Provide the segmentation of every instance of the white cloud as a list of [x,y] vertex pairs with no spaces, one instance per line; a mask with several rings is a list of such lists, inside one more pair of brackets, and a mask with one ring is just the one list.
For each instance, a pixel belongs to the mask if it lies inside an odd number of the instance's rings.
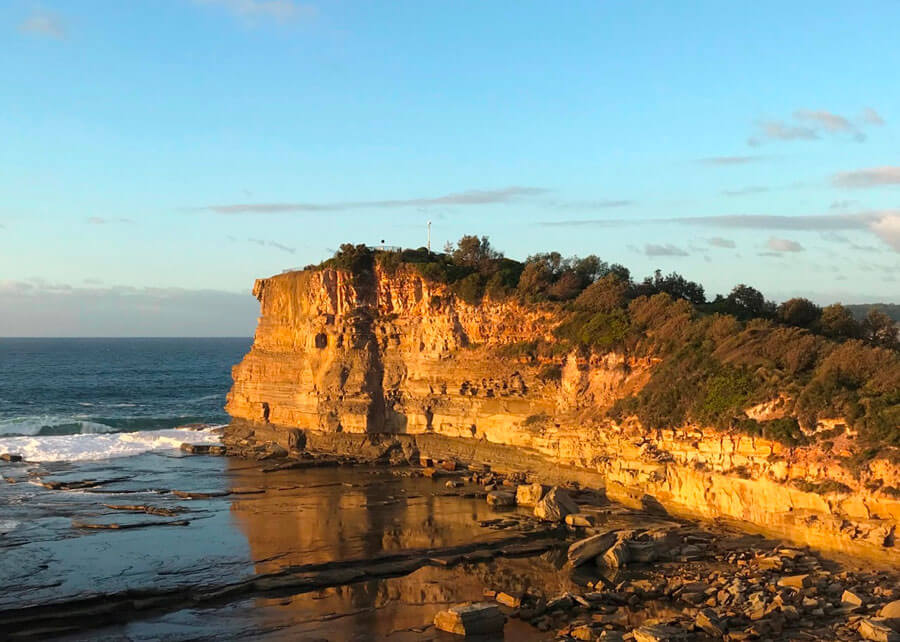
[[885,216],[879,220],[870,224],[872,231],[895,250],[900,252],[900,215],[895,214],[891,214]]
[[766,244],[769,249],[775,252],[799,252],[804,250],[804,247],[799,243],[786,239],[771,237]]

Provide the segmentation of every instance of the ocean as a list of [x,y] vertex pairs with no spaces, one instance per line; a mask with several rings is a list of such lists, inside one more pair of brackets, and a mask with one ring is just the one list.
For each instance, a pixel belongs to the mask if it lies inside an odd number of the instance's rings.
[[188,424],[220,425],[228,421],[223,406],[231,382],[230,370],[250,348],[251,338],[204,338],[40,339],[0,338],[0,452],[16,452],[31,461],[74,461],[130,455],[187,441],[218,441],[205,430],[185,439],[182,431],[172,432],[176,427]]

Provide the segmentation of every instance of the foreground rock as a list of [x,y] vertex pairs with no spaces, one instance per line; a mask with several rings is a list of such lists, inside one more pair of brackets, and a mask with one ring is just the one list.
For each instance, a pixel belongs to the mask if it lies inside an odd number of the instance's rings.
[[457,605],[447,610],[437,613],[434,618],[434,624],[437,629],[459,635],[466,636],[486,635],[502,633],[506,618],[495,604],[482,603]]
[[618,539],[617,535],[615,531],[599,534],[577,541],[570,546],[567,553],[568,560],[574,566],[579,566],[588,562],[605,553]]

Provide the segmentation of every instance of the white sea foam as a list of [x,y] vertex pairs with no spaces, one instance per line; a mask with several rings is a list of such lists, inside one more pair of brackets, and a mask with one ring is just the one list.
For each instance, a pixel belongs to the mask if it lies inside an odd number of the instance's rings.
[[0,438],[4,435],[38,435],[44,427],[51,427],[69,424],[80,424],[80,433],[91,434],[113,432],[116,428],[101,423],[84,420],[87,415],[64,416],[52,415],[14,417],[0,420]]
[[19,522],[12,520],[0,520],[0,535],[4,535],[13,531],[19,524]]
[[182,443],[212,444],[221,443],[220,431],[213,427],[200,430],[173,429],[107,434],[85,434],[50,436],[28,436],[0,438],[0,452],[6,452],[20,454],[28,461],[42,462],[99,460],[137,455],[147,452],[178,449]]

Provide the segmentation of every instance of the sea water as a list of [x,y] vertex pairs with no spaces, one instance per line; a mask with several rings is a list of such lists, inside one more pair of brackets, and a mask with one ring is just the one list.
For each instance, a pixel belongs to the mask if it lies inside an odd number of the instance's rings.
[[[230,370],[250,347],[250,338],[156,339],[0,339],[0,451],[20,454],[30,461],[84,461],[136,455],[143,452],[176,448],[183,442],[212,443],[220,439],[210,428],[228,421],[223,407],[230,382]],[[174,430],[187,424],[207,426],[201,430]]]

